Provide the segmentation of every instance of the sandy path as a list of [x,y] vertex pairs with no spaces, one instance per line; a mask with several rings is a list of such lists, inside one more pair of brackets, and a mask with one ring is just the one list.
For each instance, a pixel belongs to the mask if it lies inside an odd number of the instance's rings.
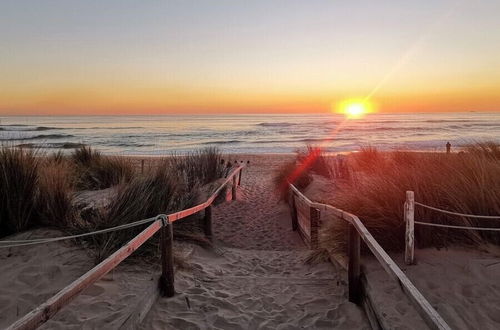
[[226,202],[213,209],[214,232],[217,247],[215,251],[207,251],[197,247],[190,260],[192,267],[190,271],[176,273],[176,296],[169,299],[160,298],[142,324],[143,329],[330,329],[370,329],[362,310],[347,301],[344,274],[338,271],[329,263],[306,265],[303,261],[309,252],[296,233],[291,230],[289,211],[284,204],[280,204],[274,192],[272,177],[273,169],[280,164],[275,157],[254,159],[249,168],[245,170],[237,201]]
[[214,208],[213,215],[214,219],[213,226],[215,238],[225,245],[244,249],[273,250],[305,249],[304,245],[297,233],[292,231],[290,213],[285,203],[280,202],[272,182],[274,169],[278,166],[281,158],[275,157],[266,159],[257,160],[249,165],[243,171],[241,185],[238,190],[238,200],[222,204]]

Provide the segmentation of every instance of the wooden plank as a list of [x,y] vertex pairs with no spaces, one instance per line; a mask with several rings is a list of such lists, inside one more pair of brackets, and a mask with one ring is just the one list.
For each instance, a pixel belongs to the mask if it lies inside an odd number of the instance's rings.
[[174,269],[173,246],[173,224],[170,222],[166,222],[160,231],[161,235],[161,256],[162,276],[161,274],[159,285],[162,296],[171,297],[175,295],[174,282]]
[[311,248],[316,250],[319,246],[319,232],[320,220],[321,214],[319,209],[309,206],[310,212],[309,218],[310,224],[310,228]]
[[212,238],[213,233],[212,232],[212,207],[210,204],[205,210],[205,212],[203,222],[203,226],[204,232],[206,237],[211,240]]
[[160,277],[156,275],[151,282],[146,290],[144,291],[143,296],[140,301],[136,305],[136,310],[132,312],[126,320],[118,327],[122,330],[134,330],[138,328],[150,310],[153,305],[157,300],[160,295],[158,284]]
[[185,218],[189,216],[197,213],[204,209],[208,206],[207,202],[200,204],[184,210],[167,215],[169,222],[173,222],[183,218]]
[[406,191],[406,200],[404,206],[404,220],[406,224],[405,237],[405,263],[408,265],[414,264],[414,211],[415,207],[414,192],[412,191]]
[[324,211],[328,211],[332,213],[336,216],[340,218],[344,217],[343,216],[344,211],[341,210],[330,205],[323,204],[319,203],[312,203],[312,206],[319,209]]
[[379,316],[381,314],[376,310],[377,306],[373,302],[368,291],[368,282],[365,276],[363,270],[360,275],[361,302],[361,306],[362,306],[368,319],[372,329],[376,330],[380,330],[385,329],[381,324],[382,323]]
[[212,204],[215,199],[219,194],[224,187],[232,180],[233,176],[234,176],[246,166],[243,165],[241,165],[233,171],[219,187],[210,197],[207,201],[206,203],[209,205]]
[[310,200],[297,189],[293,184],[289,184],[290,189],[296,194],[297,198],[301,199],[303,202],[309,205],[313,204],[314,203]]
[[305,203],[302,199],[298,198],[295,201],[296,205],[298,230],[307,240],[308,245],[310,244],[311,238],[310,234],[311,230],[310,223],[310,208],[308,203]]
[[232,199],[233,201],[237,199],[237,178],[235,174],[232,179],[232,185],[231,189],[232,193]]
[[7,328],[8,330],[19,329],[35,329],[48,320],[62,308],[70,303],[71,300],[86,288],[93,284],[105,275],[136,250],[159,230],[163,226],[161,220],[157,220],[121,248],[106,259],[55,295]]
[[292,230],[295,231],[298,229],[298,225],[297,210],[295,202],[295,195],[292,191],[290,194],[289,200],[291,204],[291,210],[292,226]]
[[358,218],[350,213],[344,212],[345,219],[353,224],[357,231],[368,247],[388,274],[392,276],[398,283],[411,302],[428,326],[432,329],[451,329],[448,325],[414,285],[390,257],[382,248]]
[[348,291],[349,301],[354,303],[359,304],[361,300],[360,289],[360,236],[353,225],[349,223],[348,228]]

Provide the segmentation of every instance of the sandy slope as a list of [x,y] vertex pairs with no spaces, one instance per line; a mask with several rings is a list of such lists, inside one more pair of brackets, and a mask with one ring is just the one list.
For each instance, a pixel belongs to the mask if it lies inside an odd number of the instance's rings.
[[429,301],[436,307],[438,311],[453,329],[500,329],[500,250],[496,247],[486,247],[483,251],[460,248],[442,249],[444,250],[428,249],[416,250],[417,265],[403,267],[405,272]]
[[346,300],[345,274],[337,270],[329,262],[312,266],[305,265],[303,261],[309,252],[295,232],[291,230],[289,209],[277,199],[272,181],[273,171],[282,161],[281,157],[249,156],[239,156],[244,160],[251,158],[251,165],[244,171],[242,185],[238,193],[238,200],[218,205],[213,212],[214,232],[218,249],[212,252],[196,249],[190,261],[194,269],[188,272],[180,272],[175,280],[178,293],[174,298],[159,300],[148,315],[142,329],[297,329],[303,328],[316,329],[369,329],[366,318],[360,309]]
[[[0,277],[0,328],[4,328],[33,309],[84,273],[93,266],[92,259],[80,248],[68,243],[60,242],[56,243],[6,249],[0,249],[0,262],[1,266]],[[28,239],[61,236],[61,232],[52,230],[37,230],[11,236],[5,239]]]

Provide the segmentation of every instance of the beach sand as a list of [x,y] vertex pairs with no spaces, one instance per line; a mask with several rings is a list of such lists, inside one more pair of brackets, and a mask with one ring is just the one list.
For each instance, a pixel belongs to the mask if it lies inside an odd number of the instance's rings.
[[[370,329],[369,324],[361,308],[347,301],[346,271],[329,262],[309,265],[304,262],[310,252],[291,228],[290,214],[286,205],[279,201],[272,180],[274,171],[282,162],[293,159],[294,155],[232,155],[226,159],[251,163],[243,170],[242,185],[238,190],[238,200],[219,204],[213,208],[214,250],[205,250],[200,247],[176,241],[173,248],[183,255],[189,267],[176,270],[176,295],[172,298],[159,298],[141,324],[141,329],[333,329]],[[474,328],[489,329],[499,328],[499,291],[500,259],[496,253],[460,250],[417,250],[418,265],[402,268],[454,329]],[[91,257],[78,246],[68,242],[17,249],[0,249],[2,268],[0,275],[0,328],[8,326],[94,266]],[[111,273],[86,290],[45,325],[44,329],[119,329],[137,309],[150,288],[155,286],[159,268],[136,259],[122,263]],[[399,287],[373,260],[363,258],[370,277],[370,283],[379,294],[377,303],[386,313],[387,322],[395,329],[418,329],[426,327],[404,296]],[[57,231],[37,230],[20,234],[16,238],[59,236]],[[322,195],[331,188],[312,187],[312,194]],[[396,261],[401,262],[401,255],[393,255]]]
[[[391,256],[415,285],[449,325],[453,329],[500,329],[500,251],[498,247],[486,246],[480,250],[455,247],[441,250],[428,248],[415,251],[418,264],[409,266],[404,264],[402,254],[392,254]],[[408,301],[399,294],[400,289],[378,265],[374,259],[365,261],[368,272],[367,276],[373,288],[376,288],[380,300],[386,301],[393,296],[398,303],[390,305],[384,305],[383,310],[389,317],[388,319],[398,323],[404,320],[413,320],[407,328],[412,329],[419,328],[426,329],[422,322],[417,320],[414,312],[410,310]]]
[[[231,162],[251,161],[243,173],[242,184],[238,191],[238,200],[218,204],[213,211],[215,249],[211,251],[190,244],[191,252],[186,259],[190,267],[176,272],[176,296],[172,298],[159,298],[143,322],[142,328],[218,329],[273,329],[318,328],[369,329],[368,323],[361,308],[347,302],[345,274],[328,262],[308,266],[303,262],[309,252],[296,233],[292,231],[289,212],[285,204],[279,202],[272,181],[273,170],[291,156],[239,155],[228,157]],[[10,271],[0,274],[1,326],[6,326],[43,302],[93,266],[92,259],[79,247],[69,242],[24,248],[14,251],[2,250],[3,266]],[[46,329],[101,328],[111,329],[120,328],[135,311],[158,274],[158,265],[148,266],[141,262],[134,264],[133,260],[124,262],[111,273],[83,292],[42,327]],[[58,232],[42,231],[30,234],[34,237],[61,236]],[[175,241],[175,251],[187,244]]]

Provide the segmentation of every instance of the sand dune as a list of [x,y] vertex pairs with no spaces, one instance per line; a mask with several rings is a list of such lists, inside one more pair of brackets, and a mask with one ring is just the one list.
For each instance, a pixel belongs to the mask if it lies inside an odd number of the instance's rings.
[[[309,266],[303,262],[309,252],[296,233],[291,230],[289,211],[285,205],[279,201],[272,184],[272,170],[279,165],[284,157],[251,156],[238,156],[243,160],[251,159],[251,164],[243,173],[242,185],[238,192],[238,200],[219,204],[213,210],[215,249],[210,251],[188,244],[175,242],[175,250],[184,255],[190,268],[176,271],[176,296],[172,298],[158,298],[141,325],[142,329],[341,329],[368,329],[369,325],[363,311],[346,300],[346,272],[327,262]],[[498,329],[500,325],[499,252],[491,249],[482,251],[450,250],[417,250],[418,265],[410,266],[400,265],[410,278],[454,329]],[[92,259],[79,247],[70,242],[56,243],[8,250],[0,249],[2,268],[0,275],[0,328],[7,326],[34,308],[92,267]],[[155,286],[159,267],[135,259],[124,263],[107,276],[85,291],[41,328],[47,329],[117,329],[123,326]],[[396,329],[426,329],[425,325],[403,294],[400,289],[374,261],[364,258],[370,284],[377,297],[375,302],[384,314],[386,325]],[[15,236],[20,239],[61,235],[57,231],[37,230]],[[395,261],[402,261],[401,255],[393,255]]]

